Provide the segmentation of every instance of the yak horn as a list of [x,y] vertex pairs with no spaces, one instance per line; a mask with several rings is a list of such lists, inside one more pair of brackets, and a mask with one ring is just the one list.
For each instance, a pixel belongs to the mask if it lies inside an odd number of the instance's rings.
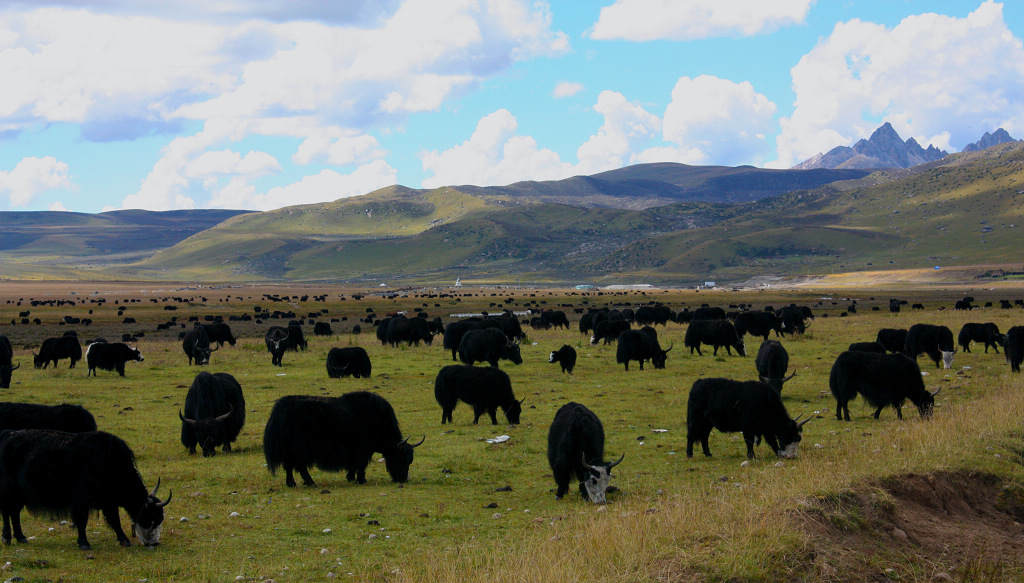
[[666,354],[670,351],[671,351],[674,346],[674,343],[670,343],[670,347],[664,351]]
[[16,366],[12,367],[11,370],[12,372],[17,369],[20,368],[21,364],[20,361]]
[[211,353],[219,349],[219,346],[215,346],[211,345],[210,353],[211,351]]
[[789,380],[790,380],[797,375],[796,371],[793,371],[795,372],[788,377],[783,378],[782,381],[783,383],[788,381]]
[[[194,420],[185,418],[182,413],[180,409],[179,410],[179,417],[182,421],[191,425],[195,425],[196,421]],[[159,483],[159,479],[158,477],[158,481]],[[154,488],[154,492],[155,494],[155,490]]]
[[942,388],[941,386],[939,389],[932,393],[930,393],[933,398],[939,394],[941,392]]
[[158,503],[155,506],[159,508],[162,508],[166,506],[171,500],[173,496],[173,491],[170,491],[168,496],[166,500]]
[[[801,422],[797,423],[797,428],[801,428],[808,422],[813,419],[812,415],[805,420]],[[799,421],[800,417],[804,414],[800,414],[794,421],[795,422]]]
[[[415,444],[409,444],[414,448],[420,446],[425,440],[425,434],[424,436],[421,440],[421,441]],[[411,435],[400,442],[399,441],[399,445],[406,444],[408,443],[411,438]]]
[[591,465],[586,462],[586,457],[585,452],[581,452],[581,461],[584,468],[588,470],[593,469]]
[[229,404],[229,411],[226,413],[215,418],[215,421],[219,422],[223,422],[233,414],[233,404]]
[[158,476],[158,480],[156,485],[152,491],[150,492],[150,496],[155,496],[159,488],[161,479]]
[[623,453],[619,460],[610,463],[609,466],[609,470],[617,465],[623,461],[624,457],[625,454]]

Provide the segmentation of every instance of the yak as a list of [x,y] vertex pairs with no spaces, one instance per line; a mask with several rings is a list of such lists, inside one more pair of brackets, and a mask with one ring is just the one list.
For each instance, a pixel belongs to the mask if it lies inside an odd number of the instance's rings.
[[741,432],[745,441],[747,457],[753,460],[755,440],[763,439],[778,457],[795,458],[802,438],[802,428],[811,418],[801,422],[790,417],[783,404],[779,393],[769,384],[758,381],[738,381],[722,378],[701,378],[694,382],[689,393],[687,412],[687,457],[692,459],[694,443],[700,442],[704,456],[712,457],[708,445],[708,438],[713,428],[723,432]]
[[188,359],[189,365],[193,365],[193,359],[196,365],[204,365],[209,364],[212,352],[217,350],[219,347],[211,346],[211,340],[205,327],[200,325],[187,332],[182,341],[182,348]]
[[796,372],[789,376],[785,376],[789,366],[789,355],[781,342],[773,340],[764,340],[761,345],[755,360],[755,365],[761,381],[767,383],[781,393],[784,383],[796,376]]
[[971,353],[970,346],[971,341],[979,342],[984,344],[985,354],[991,346],[997,355],[999,353],[998,346],[1004,346],[1005,337],[999,331],[998,327],[995,323],[989,322],[987,323],[965,323],[959,332],[957,343],[966,353]]
[[27,403],[3,402],[0,405],[0,430],[37,429],[47,429],[58,430],[72,433],[92,431],[96,431],[97,425],[94,416],[82,406],[69,404],[47,405]]
[[1024,362],[1024,326],[1014,326],[1009,329],[1005,336],[1005,342],[1004,355],[1011,368],[1011,372],[1019,373],[1021,363]]
[[287,487],[296,487],[292,471],[297,471],[306,486],[316,486],[309,474],[309,468],[316,467],[325,471],[347,471],[346,479],[361,484],[366,483],[365,472],[374,451],[383,454],[387,470],[394,482],[406,483],[416,447],[424,443],[409,444],[409,438],[402,438],[398,422],[392,407],[386,399],[374,393],[358,390],[338,397],[295,395],[282,397],[275,402],[264,430],[263,447],[268,469],[274,475],[279,467],[285,470]]
[[617,340],[618,337],[623,331],[631,329],[630,323],[622,319],[616,320],[608,320],[600,322],[594,326],[593,335],[590,340],[591,345],[597,345],[599,341],[603,340],[605,345]]
[[222,451],[231,452],[231,443],[236,440],[245,422],[245,401],[241,386],[233,376],[227,373],[215,373],[201,372],[194,379],[186,396],[183,413],[179,409],[179,417],[182,423],[181,432],[181,442],[188,449],[190,454],[195,454],[197,444],[202,449],[204,457],[213,457],[217,446],[222,446]]
[[947,326],[924,324],[915,324],[908,330],[903,352],[914,360],[922,353],[926,354],[935,364],[937,368],[950,369],[956,351],[951,330]]
[[221,322],[215,322],[213,323],[205,323],[201,325],[205,330],[210,342],[215,342],[220,348],[225,342],[234,347],[237,340],[233,335],[230,327],[227,323]]
[[441,369],[435,379],[435,398],[442,409],[442,424],[453,422],[452,412],[460,400],[472,406],[474,411],[473,423],[477,424],[479,419],[485,412],[489,414],[493,425],[497,425],[496,412],[499,406],[504,411],[507,421],[511,424],[519,424],[523,401],[516,401],[508,375],[499,369],[488,367],[475,367],[467,365],[450,365]]
[[131,361],[143,362],[144,358],[139,350],[122,343],[95,343],[87,345],[86,358],[88,367],[87,376],[96,376],[96,368],[108,371],[116,370],[120,376],[124,376],[126,362]]
[[34,365],[36,369],[47,368],[50,362],[56,367],[60,359],[68,358],[70,362],[69,368],[74,368],[77,361],[82,358],[82,348],[77,336],[64,336],[48,338],[43,341],[38,354],[33,353]]
[[741,338],[748,333],[754,336],[761,336],[763,340],[767,341],[771,332],[775,331],[777,337],[781,337],[781,322],[774,312],[760,311],[747,311],[739,314],[735,320],[735,328],[737,335]]
[[616,356],[616,362],[624,365],[626,371],[631,360],[639,361],[639,369],[643,371],[644,361],[650,360],[655,369],[664,369],[667,361],[667,353],[673,348],[672,344],[667,350],[662,350],[657,338],[657,332],[649,326],[645,326],[639,330],[625,330],[619,334]]
[[570,480],[575,477],[580,483],[579,488],[582,497],[598,504],[606,504],[606,493],[611,476],[611,470],[624,460],[624,453],[617,462],[603,462],[605,436],[600,418],[584,405],[574,402],[568,402],[557,411],[548,433],[548,460],[557,486],[556,499],[560,499],[568,493]]
[[522,363],[518,341],[509,340],[505,333],[494,327],[481,330],[469,330],[463,335],[459,345],[458,351],[460,359],[464,364],[472,365],[476,362],[488,362],[491,367],[498,367],[498,359],[506,359],[518,365]]
[[100,431],[76,433],[43,429],[0,430],[0,510],[3,516],[2,540],[9,544],[13,537],[23,544],[28,540],[21,528],[20,513],[23,508],[52,515],[69,515],[78,532],[77,544],[81,550],[91,550],[86,534],[91,509],[100,510],[122,546],[130,546],[131,542],[122,529],[118,508],[125,508],[132,520],[135,534],[145,546],[158,545],[165,507],[171,500],[172,494],[164,502],[155,497],[160,482],[148,493],[135,466],[135,455],[125,442],[112,434]]
[[901,408],[905,400],[909,399],[917,408],[922,418],[930,417],[934,404],[934,397],[938,392],[930,393],[925,388],[920,369],[916,361],[902,354],[881,354],[857,351],[845,351],[838,356],[830,372],[829,387],[836,401],[836,419],[850,421],[848,402],[860,394],[876,410],[873,416],[877,421],[883,408],[890,406],[895,408],[899,419],[903,418]]
[[885,354],[886,350],[884,346],[876,341],[874,342],[855,342],[850,344],[847,350],[852,351],[872,352],[874,353]]
[[13,349],[9,340],[6,336],[0,335],[0,388],[5,389],[10,388],[13,371],[20,367],[20,362],[17,366],[13,365]]
[[731,349],[735,348],[739,356],[746,356],[744,344],[732,323],[725,320],[695,320],[688,326],[684,340],[685,346],[689,348],[692,355],[695,349],[698,355],[702,355],[700,348],[701,344],[708,344],[714,347],[713,355],[717,355],[717,350],[724,346],[730,356]]
[[882,345],[887,352],[895,354],[904,352],[908,330],[902,329],[882,328],[878,332],[876,338],[876,342]]
[[366,350],[361,347],[332,348],[327,354],[326,365],[329,378],[340,378],[350,376],[357,378],[370,378],[372,370],[371,362]]
[[265,332],[265,343],[268,350],[272,356],[272,364],[275,366],[282,366],[283,355],[291,345],[290,329],[279,326],[272,326]]
[[568,345],[563,345],[559,350],[550,352],[548,363],[559,363],[561,367],[562,372],[572,374],[576,362],[577,356],[575,349]]

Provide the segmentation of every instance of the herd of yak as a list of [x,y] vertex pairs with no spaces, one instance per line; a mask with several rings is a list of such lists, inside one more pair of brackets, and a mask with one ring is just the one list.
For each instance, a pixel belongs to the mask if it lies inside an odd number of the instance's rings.
[[[810,308],[799,306],[728,313],[712,306],[675,313],[660,303],[637,308],[579,310],[579,332],[590,335],[590,343],[616,343],[616,361],[628,371],[631,361],[663,369],[673,345],[662,349],[655,326],[673,321],[687,324],[684,346],[701,355],[702,344],[746,356],[744,336],[763,338],[754,361],[760,381],[702,378],[693,383],[687,405],[687,458],[699,442],[704,455],[711,456],[707,441],[712,430],[742,433],[748,458],[754,458],[754,445],[763,440],[780,457],[795,457],[805,421],[790,418],[781,398],[784,383],[791,379],[788,353],[779,338],[804,332],[814,318]],[[119,507],[130,514],[136,536],[145,546],[158,544],[165,500],[145,488],[130,448],[119,437],[98,430],[93,416],[81,406],[0,403],[0,511],[3,517],[2,541],[26,542],[19,519],[23,508],[70,516],[78,531],[78,547],[90,549],[85,530],[90,510],[100,510],[122,545],[131,545],[120,524]],[[316,485],[308,470],[345,471],[347,479],[362,484],[373,453],[381,453],[392,481],[406,482],[417,445],[402,435],[394,409],[388,401],[374,392],[356,391],[336,397],[293,395],[276,400],[263,431],[263,450],[270,473],[283,469],[287,486],[295,487],[294,471],[306,486]],[[494,425],[499,407],[510,424],[519,424],[523,401],[515,399],[509,376],[497,366],[500,360],[522,363],[519,344],[525,337],[521,323],[540,329],[570,326],[565,312],[548,309],[523,322],[510,313],[465,318],[448,323],[399,313],[380,320],[368,318],[383,345],[430,343],[435,335],[443,334],[443,345],[460,364],[445,366],[437,373],[434,386],[442,424],[453,422],[452,412],[460,401],[472,406],[475,424],[486,413]],[[876,420],[884,408],[893,407],[901,420],[903,403],[909,400],[925,418],[931,414],[935,394],[926,390],[916,358],[925,353],[938,367],[950,368],[957,347],[969,353],[972,341],[1003,352],[1015,373],[1024,359],[1024,326],[1013,327],[1003,335],[993,323],[964,324],[955,343],[950,328],[918,323],[907,329],[881,329],[874,342],[855,342],[835,359],[828,381],[839,421],[850,421],[848,402],[860,394],[873,408]],[[598,417],[581,403],[569,402],[558,409],[548,432],[548,458],[561,500],[574,478],[584,499],[604,504],[612,469],[624,460],[604,461],[604,429]],[[214,455],[217,447],[228,453],[244,425],[246,408],[242,388],[232,374],[199,372],[189,389],[180,415],[182,443],[191,454]],[[214,350],[237,342],[227,322],[198,323],[179,337],[189,365],[208,365]],[[95,338],[86,342],[87,376],[106,369],[124,376],[126,362],[144,360],[140,352],[128,343]],[[325,359],[328,377],[370,378],[372,366],[365,348],[332,348]],[[273,365],[280,366],[286,351],[307,347],[300,320],[269,327],[263,337]],[[38,369],[68,358],[72,369],[84,354],[76,333],[44,340],[33,360]],[[0,334],[0,388],[9,388],[14,370],[12,343]],[[573,374],[577,352],[566,344],[549,354],[549,362],[559,364],[563,373]],[[332,334],[318,321],[314,334]]]

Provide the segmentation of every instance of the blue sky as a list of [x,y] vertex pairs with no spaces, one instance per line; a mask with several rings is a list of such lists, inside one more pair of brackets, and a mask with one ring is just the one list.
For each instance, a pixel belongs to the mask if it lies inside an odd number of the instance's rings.
[[393,0],[208,1],[204,0],[0,0],[0,210],[67,210],[89,212],[117,209],[241,208],[262,210],[358,195],[395,183],[416,188],[463,184],[492,185],[570,177],[648,161],[788,168],[819,152],[865,138],[885,120],[903,136],[954,152],[1000,126],[1024,138],[1024,4],[1017,2],[930,0]]

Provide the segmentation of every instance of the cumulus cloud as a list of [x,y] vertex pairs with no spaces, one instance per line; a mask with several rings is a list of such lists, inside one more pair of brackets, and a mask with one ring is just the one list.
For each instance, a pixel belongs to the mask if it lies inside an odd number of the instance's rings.
[[957,150],[1000,126],[1015,134],[1024,133],[1024,47],[1007,27],[1002,14],[1002,5],[988,0],[963,19],[929,13],[908,17],[893,28],[857,20],[837,24],[830,35],[819,42],[791,71],[796,99],[793,115],[780,121],[782,130],[777,139],[778,160],[771,165],[785,168],[839,145],[852,145],[856,140],[867,137],[884,121],[890,121],[903,138],[915,137],[922,145],[933,144],[939,148]]
[[[688,163],[709,163],[729,165],[761,163],[769,150],[765,136],[775,128],[773,119],[778,107],[765,96],[756,92],[749,82],[736,83],[728,80],[706,75],[694,78],[682,77],[677,82],[672,92],[672,100],[666,110],[663,120],[663,137],[681,149],[675,160],[684,160]],[[666,155],[667,150],[642,153],[641,159],[649,159],[653,154]]]
[[434,188],[446,185],[471,184],[484,186],[501,185],[523,180],[542,180],[564,178],[571,170],[571,166],[561,162],[558,154],[548,149],[540,149],[532,137],[514,135],[519,124],[509,110],[501,109],[482,118],[471,137],[463,143],[443,152],[432,151],[420,154],[423,169],[434,174],[422,181],[423,188]]
[[63,212],[67,212],[68,210],[64,204],[60,201],[54,201],[48,206],[48,210],[53,211]]
[[326,169],[317,174],[304,177],[299,181],[286,186],[273,188],[264,193],[258,192],[254,186],[241,177],[235,177],[212,197],[211,205],[215,207],[260,210],[269,210],[286,206],[327,202],[347,197],[360,195],[387,186],[395,184],[396,170],[383,161],[374,161],[360,167],[350,174],[341,174],[333,170]]
[[562,81],[558,83],[553,90],[553,97],[557,99],[565,98],[573,96],[581,92],[585,89],[583,85],[577,82]]
[[42,158],[34,157],[23,158],[11,171],[0,171],[0,192],[6,193],[13,207],[25,206],[41,193],[48,190],[75,187],[69,178],[69,168],[67,164],[59,161],[50,155]]
[[649,113],[638,103],[630,102],[621,93],[607,90],[601,92],[593,109],[604,117],[604,122],[597,132],[578,148],[577,153],[578,162],[577,170],[579,174],[589,174],[621,167],[631,163],[633,153],[639,151],[653,138],[657,136],[661,129],[661,119],[657,116]]
[[781,27],[803,22],[814,0],[731,0],[727,2],[720,0],[617,0],[613,5],[602,8],[597,22],[590,33],[591,38],[602,40],[650,41],[655,40],[688,40],[727,36],[749,36],[771,32]]

